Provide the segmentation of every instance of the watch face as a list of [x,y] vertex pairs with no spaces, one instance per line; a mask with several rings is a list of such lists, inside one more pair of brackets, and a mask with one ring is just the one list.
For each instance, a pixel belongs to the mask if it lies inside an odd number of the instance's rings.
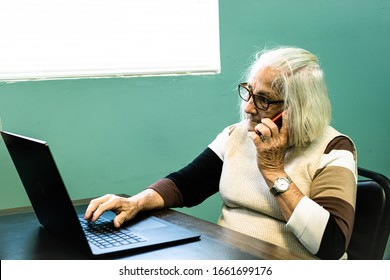
[[288,188],[290,183],[287,179],[283,178],[280,178],[275,181],[275,185],[278,189],[279,191],[283,191],[282,192],[287,190]]

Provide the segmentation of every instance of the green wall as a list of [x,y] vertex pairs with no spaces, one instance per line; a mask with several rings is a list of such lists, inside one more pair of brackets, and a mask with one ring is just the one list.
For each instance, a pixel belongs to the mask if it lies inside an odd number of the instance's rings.
[[[220,34],[222,71],[220,75],[195,76],[68,80],[27,82],[0,84],[0,114],[3,124],[3,129],[48,141],[73,199],[98,196],[108,192],[133,194],[170,172],[182,167],[202,151],[224,127],[238,120],[236,86],[249,62],[251,54],[267,45],[294,45],[309,49],[320,57],[326,75],[333,108],[333,125],[353,138],[358,148],[359,165],[376,170],[390,177],[389,150],[388,140],[390,136],[389,124],[390,84],[388,80],[390,60],[390,1],[334,0],[282,0],[278,1],[262,0],[244,0],[236,1],[220,0]],[[23,206],[30,204],[4,146],[0,141],[0,209]],[[217,194],[200,206],[184,211],[211,221],[216,221],[221,205],[220,199]]]

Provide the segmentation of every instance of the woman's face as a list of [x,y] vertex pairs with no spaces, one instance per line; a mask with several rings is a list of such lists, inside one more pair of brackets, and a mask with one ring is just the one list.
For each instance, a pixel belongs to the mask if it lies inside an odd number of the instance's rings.
[[[273,81],[278,72],[269,67],[265,67],[260,70],[254,77],[251,81],[248,81],[248,85],[251,89],[253,94],[262,96],[268,99],[269,101],[280,100],[282,99],[280,95],[271,87]],[[248,115],[248,131],[254,131],[254,127],[264,118],[272,118],[279,113],[283,111],[283,104],[270,104],[268,109],[265,111],[257,108],[254,104],[253,97],[244,105],[244,110]]]

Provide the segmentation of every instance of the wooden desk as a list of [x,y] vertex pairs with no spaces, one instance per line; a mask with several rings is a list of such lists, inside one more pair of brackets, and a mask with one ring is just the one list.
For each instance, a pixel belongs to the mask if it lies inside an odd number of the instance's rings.
[[[185,260],[198,259],[229,259],[233,260],[248,259],[304,259],[306,258],[285,249],[200,219],[172,210],[153,211],[153,215],[181,226],[201,233],[201,240],[167,247],[161,247],[137,253],[122,253],[113,257],[109,259],[132,259],[143,260],[166,259],[170,260],[175,259]],[[40,225],[31,207],[0,210],[0,260],[13,260],[22,259],[26,260],[39,259],[70,260],[75,259],[87,259],[92,258],[54,236]],[[89,200],[75,201],[76,210],[80,211]]]

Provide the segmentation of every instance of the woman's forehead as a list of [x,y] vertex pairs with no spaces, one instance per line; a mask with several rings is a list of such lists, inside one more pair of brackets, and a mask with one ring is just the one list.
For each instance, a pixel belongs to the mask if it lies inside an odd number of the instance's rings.
[[275,79],[278,75],[279,73],[280,72],[271,67],[265,67],[260,69],[252,76],[252,77],[248,83],[249,85],[252,89],[255,95],[258,92],[266,93],[271,97],[278,97],[279,95],[272,86]]

